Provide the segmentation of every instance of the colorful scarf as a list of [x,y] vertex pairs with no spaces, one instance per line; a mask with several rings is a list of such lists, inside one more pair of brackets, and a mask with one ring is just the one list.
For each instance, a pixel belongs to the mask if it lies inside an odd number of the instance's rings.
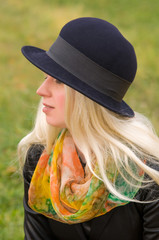
[[[103,182],[93,175],[89,170],[87,166],[83,167],[78,156],[74,142],[70,134],[67,129],[63,129],[55,141],[51,155],[48,155],[45,150],[42,154],[39,160],[30,183],[28,204],[33,210],[55,220],[70,224],[83,222],[104,214],[114,208],[128,203],[128,201],[124,201],[114,196],[108,191]],[[110,180],[123,187],[123,191],[126,196],[133,198],[135,195],[138,189],[133,189],[133,191],[127,186],[125,181],[123,181],[119,175],[114,176],[110,173]],[[98,175],[100,174],[97,166],[96,166],[93,171]]]

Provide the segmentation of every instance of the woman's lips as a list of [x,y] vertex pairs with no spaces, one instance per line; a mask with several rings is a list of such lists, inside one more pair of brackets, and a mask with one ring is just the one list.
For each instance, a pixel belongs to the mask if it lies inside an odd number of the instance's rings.
[[42,110],[43,110],[44,113],[47,113],[54,109],[54,107],[46,104],[44,102],[43,104],[44,106]]

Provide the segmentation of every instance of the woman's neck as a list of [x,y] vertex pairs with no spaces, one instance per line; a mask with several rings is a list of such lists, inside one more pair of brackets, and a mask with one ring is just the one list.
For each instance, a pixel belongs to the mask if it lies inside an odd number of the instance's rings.
[[79,157],[83,164],[84,163],[85,165],[86,161],[85,158],[83,154],[76,145],[75,145],[77,153]]

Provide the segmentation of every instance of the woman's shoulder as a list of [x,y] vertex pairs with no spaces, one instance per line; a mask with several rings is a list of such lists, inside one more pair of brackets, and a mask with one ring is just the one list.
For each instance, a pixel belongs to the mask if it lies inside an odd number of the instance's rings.
[[26,162],[32,162],[30,163],[37,161],[42,153],[44,149],[44,146],[40,144],[32,144],[28,150],[26,157]]
[[[149,181],[149,183],[144,186],[143,184],[142,186],[138,192],[137,197],[138,195],[137,200],[148,202],[146,201],[152,201],[152,202],[156,200],[159,200],[159,184],[152,180],[152,179],[149,175],[145,174],[144,177],[144,181]],[[155,170],[159,172],[159,164],[156,160],[156,162],[149,162],[148,161],[147,166],[150,167]]]
[[28,150],[25,161],[23,169],[23,174],[24,178],[28,180],[28,182],[31,178],[36,166],[39,159],[44,149],[44,146],[40,144],[32,144]]

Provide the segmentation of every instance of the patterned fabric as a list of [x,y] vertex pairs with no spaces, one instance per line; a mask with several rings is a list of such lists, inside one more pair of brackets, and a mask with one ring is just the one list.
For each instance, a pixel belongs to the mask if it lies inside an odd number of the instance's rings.
[[[70,224],[83,222],[104,214],[116,207],[122,205],[129,203],[119,199],[112,195],[106,188],[103,182],[93,175],[89,170],[86,163],[85,169],[83,168],[77,153],[73,139],[67,129],[63,129],[55,141],[51,155],[48,155],[45,150],[42,154],[39,160],[30,183],[28,204],[33,210],[55,220]],[[109,179],[114,182],[115,181],[116,185],[122,186],[124,194],[130,198],[134,197],[138,189],[134,189],[130,190],[125,181],[122,180],[119,174],[116,175],[110,174]],[[95,166],[94,171],[99,176],[99,171],[97,166]]]

